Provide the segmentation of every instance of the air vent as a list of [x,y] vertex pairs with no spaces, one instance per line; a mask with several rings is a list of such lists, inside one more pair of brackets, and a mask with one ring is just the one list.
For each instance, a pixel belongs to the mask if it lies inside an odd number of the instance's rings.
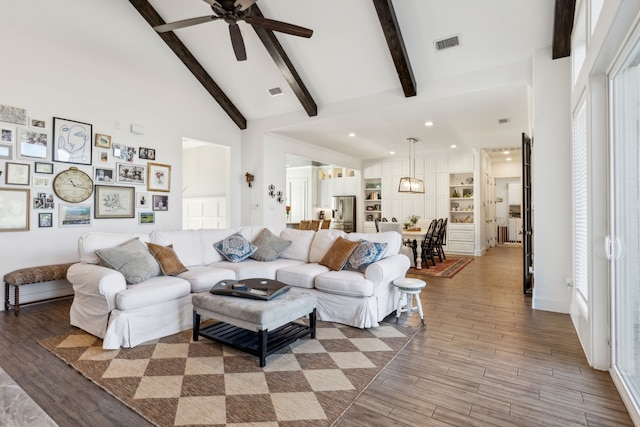
[[269,91],[269,92],[272,97],[278,96],[283,94],[284,93],[282,89],[279,87],[275,87],[267,90]]
[[502,119],[498,119],[498,123],[501,124],[505,124],[510,122],[510,118],[500,118]]
[[434,41],[436,51],[440,51],[442,50],[459,46],[459,38],[457,35],[455,36],[439,40]]

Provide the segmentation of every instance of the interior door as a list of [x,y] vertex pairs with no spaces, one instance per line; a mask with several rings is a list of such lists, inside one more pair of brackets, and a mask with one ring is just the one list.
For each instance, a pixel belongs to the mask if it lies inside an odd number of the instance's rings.
[[310,219],[307,210],[308,202],[307,198],[308,196],[307,191],[308,185],[308,181],[306,177],[299,177],[297,178],[289,178],[287,181],[287,199],[291,207],[290,215],[291,213],[290,221],[295,223],[301,220]]
[[524,294],[532,294],[534,285],[533,268],[533,236],[532,213],[532,192],[531,169],[531,158],[532,142],[531,138],[522,132],[522,222],[523,266],[523,290]]

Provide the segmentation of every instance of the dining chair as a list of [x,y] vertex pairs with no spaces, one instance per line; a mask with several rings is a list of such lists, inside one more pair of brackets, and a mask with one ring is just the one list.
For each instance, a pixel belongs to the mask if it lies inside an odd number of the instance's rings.
[[443,247],[446,243],[446,231],[448,220],[448,218],[444,218],[442,225],[441,225],[437,243],[437,248],[438,252],[442,258],[446,260],[446,255],[445,255]]
[[374,219],[374,223],[376,228],[376,232],[380,232],[380,227],[379,225],[381,220],[379,220],[381,219],[377,217]]
[[310,225],[311,220],[302,220],[299,222],[299,226],[298,229],[303,230],[308,230]]
[[320,227],[321,221],[322,220],[311,220],[308,228],[309,230],[318,231]]
[[330,227],[331,219],[323,219],[321,225],[321,229],[329,229]]
[[[430,224],[424,239],[421,244],[422,259],[424,259],[426,267],[428,268],[428,261],[430,258],[434,266],[436,265],[435,258],[437,252],[435,249],[436,240],[440,225],[442,224],[442,219],[434,219]],[[441,257],[440,259],[441,263],[442,261]]]
[[398,222],[396,218],[394,217],[392,217],[392,222],[396,223],[397,222]]
[[384,222],[388,222],[387,218],[385,217],[383,217],[381,221]]

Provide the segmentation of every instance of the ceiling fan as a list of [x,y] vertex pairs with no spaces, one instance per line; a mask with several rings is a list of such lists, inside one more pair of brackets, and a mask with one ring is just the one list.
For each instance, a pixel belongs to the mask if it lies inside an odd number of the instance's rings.
[[155,26],[154,28],[157,32],[161,33],[199,24],[217,20],[224,20],[229,26],[230,38],[237,61],[243,61],[247,59],[244,41],[237,23],[239,21],[244,21],[249,24],[262,27],[266,29],[301,37],[309,38],[313,35],[313,30],[283,22],[252,15],[251,8],[258,0],[202,0],[210,5],[215,15],[210,15],[182,20],[171,23]]

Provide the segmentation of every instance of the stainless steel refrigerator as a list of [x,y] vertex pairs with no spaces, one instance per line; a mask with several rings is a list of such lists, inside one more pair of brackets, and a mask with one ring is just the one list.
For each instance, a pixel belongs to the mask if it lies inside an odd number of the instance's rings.
[[354,232],[356,228],[356,196],[334,196],[333,199],[331,228],[342,230],[346,232]]

